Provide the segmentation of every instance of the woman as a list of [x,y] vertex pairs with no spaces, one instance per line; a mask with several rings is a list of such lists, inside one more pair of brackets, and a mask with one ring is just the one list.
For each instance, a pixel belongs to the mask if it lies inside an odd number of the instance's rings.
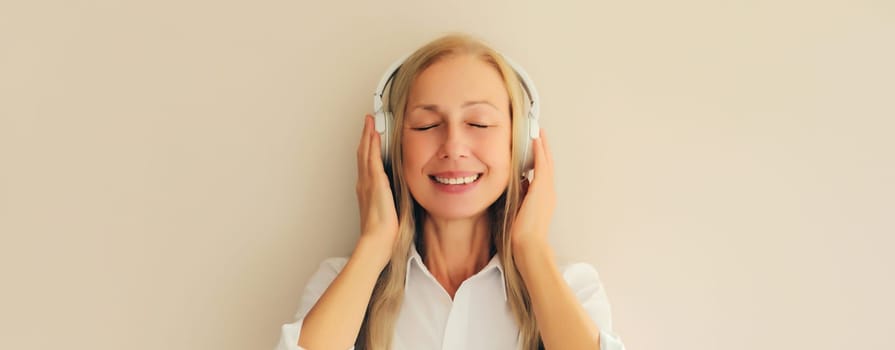
[[[357,192],[361,216],[361,235],[350,258],[327,258],[307,285],[295,323],[283,325],[279,349],[469,349],[624,349],[620,340],[611,331],[610,306],[595,269],[586,263],[558,267],[546,235],[555,205],[552,160],[543,130],[534,141],[522,132],[524,92],[512,66],[497,52],[478,40],[462,34],[444,36],[422,47],[402,62],[389,91],[388,108],[393,113],[391,142],[383,146],[372,117],[367,114],[357,154],[358,173]],[[529,184],[524,178],[525,141],[533,152],[534,176]],[[384,146],[388,151],[385,164],[379,154]]]

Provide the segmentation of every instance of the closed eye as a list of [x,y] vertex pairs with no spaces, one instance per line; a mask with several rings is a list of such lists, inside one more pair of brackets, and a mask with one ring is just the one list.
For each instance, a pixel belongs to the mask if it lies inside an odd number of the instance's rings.
[[432,128],[438,125],[439,124],[435,124],[431,125],[422,127],[412,128],[414,130],[420,131],[424,131]]
[[[428,126],[418,127],[412,128],[412,130],[420,131],[424,131],[438,126],[440,124],[433,124]],[[489,125],[473,123],[469,123],[469,125],[478,128],[482,128],[482,129],[490,127]]]

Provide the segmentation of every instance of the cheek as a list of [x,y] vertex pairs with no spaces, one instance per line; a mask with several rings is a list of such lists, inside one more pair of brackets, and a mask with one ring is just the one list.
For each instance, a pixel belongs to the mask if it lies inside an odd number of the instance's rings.
[[402,147],[403,167],[406,175],[411,176],[419,174],[422,167],[431,156],[431,152],[426,144],[423,140],[411,137],[405,137],[402,143]]
[[488,138],[482,145],[480,149],[484,151],[482,155],[484,161],[491,165],[495,169],[491,169],[494,171],[509,172],[511,160],[511,150],[509,138],[499,137]]

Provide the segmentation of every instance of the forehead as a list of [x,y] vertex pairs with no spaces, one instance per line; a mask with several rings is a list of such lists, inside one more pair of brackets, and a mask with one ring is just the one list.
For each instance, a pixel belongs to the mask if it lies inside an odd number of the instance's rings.
[[487,101],[503,111],[509,112],[509,97],[502,78],[498,70],[491,64],[471,55],[459,55],[442,59],[428,67],[416,77],[411,87],[408,99],[408,108],[420,104],[433,104],[447,108],[459,108],[465,103],[471,101]]

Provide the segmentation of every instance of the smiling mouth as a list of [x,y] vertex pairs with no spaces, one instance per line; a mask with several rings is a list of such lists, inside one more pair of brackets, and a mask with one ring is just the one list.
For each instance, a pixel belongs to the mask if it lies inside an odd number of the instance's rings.
[[453,178],[447,178],[437,177],[433,175],[429,175],[429,178],[434,182],[438,184],[445,185],[464,185],[474,183],[480,180],[484,173],[478,173],[472,176]]

